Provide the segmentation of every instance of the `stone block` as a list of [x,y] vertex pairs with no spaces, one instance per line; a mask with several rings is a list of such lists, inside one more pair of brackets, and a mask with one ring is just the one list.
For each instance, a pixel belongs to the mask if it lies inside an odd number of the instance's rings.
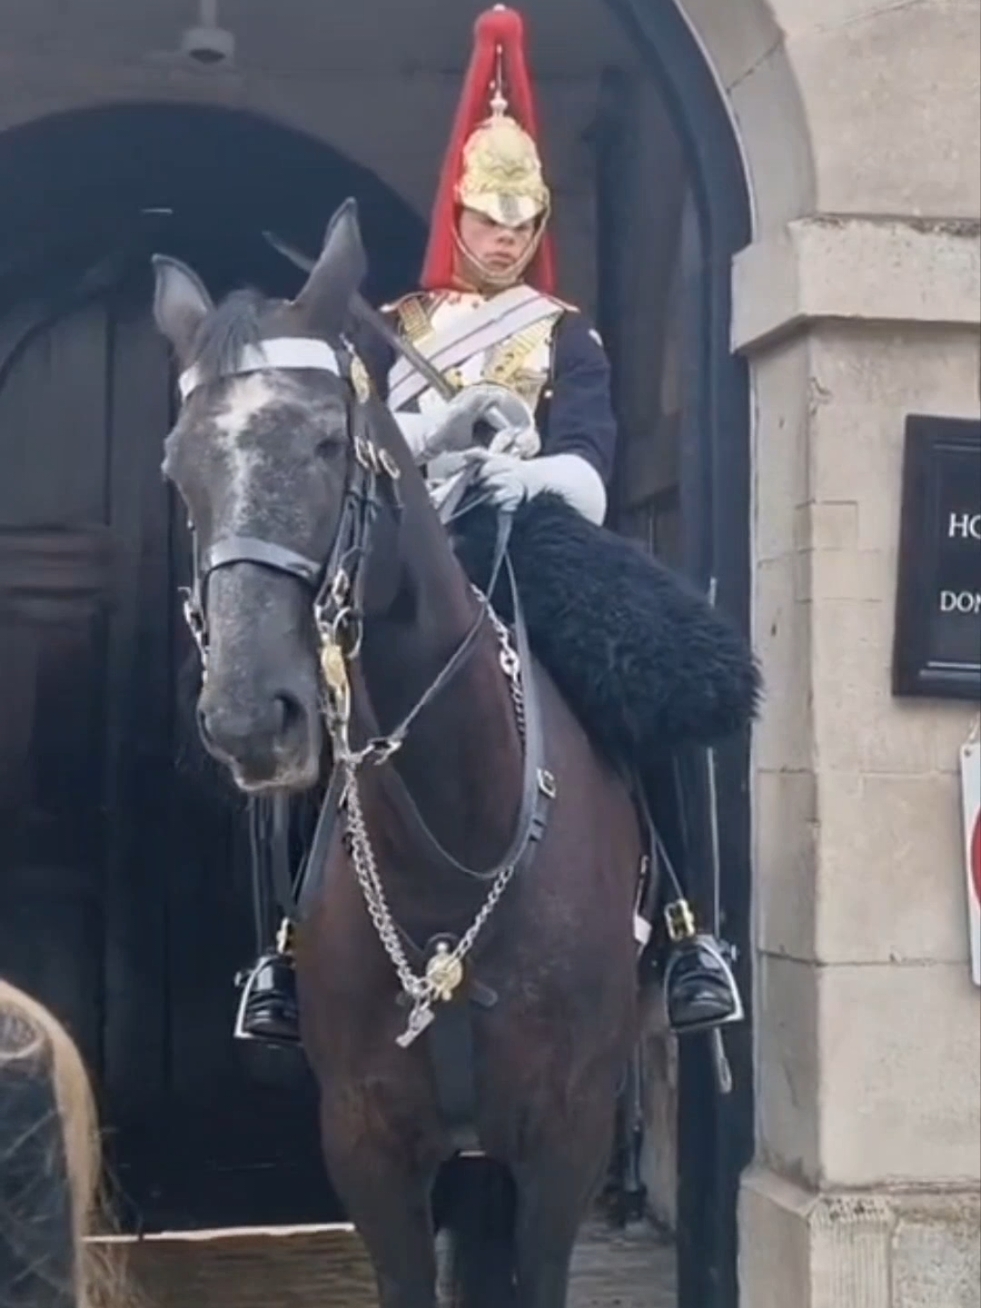
[[800,551],[818,550],[840,552],[857,550],[859,545],[858,503],[852,499],[847,501],[811,503],[798,506],[795,513],[795,548]]
[[819,838],[815,858],[815,955],[821,963],[945,962],[966,966],[969,951],[958,791],[954,778],[937,774],[923,776],[873,775],[827,770],[818,779]]
[[975,418],[978,412],[979,339],[977,331],[958,328],[909,329],[903,332],[866,329],[837,330],[825,325],[810,336],[811,373],[815,392],[821,400],[812,410],[809,441],[812,495],[816,502],[857,501],[859,508],[859,548],[887,550],[887,567],[893,568],[898,542],[905,415],[920,412]]
[[798,959],[812,959],[814,951],[817,815],[816,781],[812,771],[760,771],[756,775],[754,813],[756,838],[755,879],[757,944],[765,953],[783,955]]
[[[743,1180],[739,1202],[739,1277],[741,1302],[748,1308],[815,1308],[809,1294],[811,1252],[808,1213],[813,1197],[761,1167],[750,1171]],[[861,1308],[890,1308],[887,1303],[864,1305]]]
[[782,30],[773,12],[776,6],[771,3],[751,3],[742,5],[738,10],[730,6],[721,6],[713,0],[686,0],[683,11],[711,59],[717,76],[724,87],[730,88],[782,45]]
[[894,1294],[894,1308],[978,1308],[981,1304],[981,1208],[977,1195],[957,1193],[928,1200],[921,1199],[899,1205],[892,1251]]
[[757,958],[756,986],[758,1130],[760,1155],[784,1173],[816,1181],[820,1167],[819,1114],[820,1074],[820,1049],[818,1041],[818,971],[810,964],[762,953]]
[[760,564],[756,570],[753,643],[763,669],[764,696],[759,719],[754,732],[753,748],[755,767],[775,771],[784,769],[803,771],[811,767],[810,679],[810,607],[796,602],[794,592],[795,556]]
[[825,323],[825,330],[841,335],[861,324],[885,336],[889,324],[976,327],[981,313],[981,261],[976,220],[922,221],[891,217],[873,218],[820,213],[790,222],[783,230],[760,238],[736,255],[733,272],[733,343],[736,348],[755,355],[809,323]]
[[[744,143],[754,210],[754,235],[757,240],[779,231],[789,221],[814,211],[816,201],[812,146],[798,86],[782,43],[777,43],[729,86],[728,99],[740,140]],[[747,9],[713,5],[725,21],[740,23]]]
[[941,1],[933,3],[897,3],[828,23],[822,11],[813,31],[787,41],[788,58],[796,74],[811,130],[819,209],[837,213],[882,213],[976,217],[981,211],[981,175],[977,166],[981,112],[977,66],[981,11],[975,3]]
[[886,566],[892,560],[883,550],[839,549],[815,549],[803,552],[801,576],[806,579],[805,591],[798,597],[818,604],[827,600],[880,601],[886,593],[895,572]]
[[820,1050],[813,1073],[819,1077],[819,1144],[821,1184],[841,1188],[910,1184],[976,1185],[981,1173],[981,1025],[978,995],[965,965],[913,965],[834,966],[820,969],[816,1004],[805,988],[794,996],[799,1012],[783,1017],[790,1002],[781,1006],[780,1016],[806,1030],[818,1009]]
[[812,678],[814,742],[821,768],[855,771],[861,768],[864,729],[871,726],[870,688],[889,685],[890,642],[882,636],[886,620],[885,605],[874,599],[825,599],[812,605]]
[[796,518],[809,499],[807,442],[808,438],[807,382],[810,363],[807,341],[797,340],[782,343],[760,359],[753,376],[757,420],[753,431],[753,448],[755,529],[753,546],[757,561],[762,562],[784,557],[796,547]]
[[745,1174],[740,1197],[740,1243],[739,1262],[741,1301],[749,1308],[925,1308],[977,1308],[981,1300],[979,1289],[979,1195],[975,1188],[957,1190],[940,1187],[896,1191],[812,1192],[759,1166]]

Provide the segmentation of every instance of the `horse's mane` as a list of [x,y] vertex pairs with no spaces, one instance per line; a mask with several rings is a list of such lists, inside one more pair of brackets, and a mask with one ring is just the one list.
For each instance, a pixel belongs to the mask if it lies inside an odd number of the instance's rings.
[[258,344],[261,339],[262,318],[270,303],[269,297],[251,287],[231,292],[201,323],[193,343],[190,363],[197,366],[206,377],[216,377],[235,368],[244,348]]
[[[97,1118],[90,1084],[80,1053],[66,1030],[41,1003],[0,979],[0,1308],[22,1303],[23,1287],[36,1285],[47,1303],[70,1303],[78,1308],[122,1308],[125,1297],[118,1272],[101,1252],[85,1242],[97,1225],[109,1226],[101,1201],[101,1155]],[[14,1275],[14,1285],[6,1284],[7,1271]]]

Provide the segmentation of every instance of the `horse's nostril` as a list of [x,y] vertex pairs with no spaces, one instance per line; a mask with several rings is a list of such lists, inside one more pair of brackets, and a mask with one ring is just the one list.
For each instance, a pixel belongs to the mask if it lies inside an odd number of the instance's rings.
[[278,718],[277,725],[278,733],[285,738],[291,737],[304,727],[306,715],[303,707],[298,698],[287,692],[282,692],[275,697],[275,701]]

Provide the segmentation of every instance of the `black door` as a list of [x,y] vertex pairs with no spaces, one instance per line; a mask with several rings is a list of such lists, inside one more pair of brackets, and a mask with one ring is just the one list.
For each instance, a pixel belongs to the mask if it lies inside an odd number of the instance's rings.
[[314,1091],[303,1064],[249,1061],[231,1038],[236,996],[231,979],[254,953],[242,804],[201,781],[179,707],[179,672],[190,651],[179,617],[177,588],[187,575],[186,529],[159,472],[163,438],[170,424],[172,387],[166,350],[152,323],[149,265],[142,256],[98,290],[98,278],[72,303],[71,287],[4,307],[0,331],[0,973],[30,991],[68,1022],[93,1073],[108,1130],[110,1164],[120,1183],[128,1224],[177,1226],[319,1220],[338,1215],[317,1151]]

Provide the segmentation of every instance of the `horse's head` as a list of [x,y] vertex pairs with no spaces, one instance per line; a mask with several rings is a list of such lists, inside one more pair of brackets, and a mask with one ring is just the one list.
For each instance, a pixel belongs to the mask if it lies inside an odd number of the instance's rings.
[[322,744],[315,600],[331,559],[336,557],[355,450],[352,427],[356,406],[342,334],[352,296],[364,276],[365,262],[354,205],[349,201],[330,222],[321,256],[295,301],[268,300],[253,292],[236,292],[216,308],[194,272],[171,258],[156,257],[155,317],[182,366],[180,416],[166,443],[164,472],[184,498],[195,540],[195,581],[188,612],[202,648],[206,673],[198,707],[199,724],[208,751],[230,767],[238,786],[250,791],[273,787],[303,788],[317,781]]

